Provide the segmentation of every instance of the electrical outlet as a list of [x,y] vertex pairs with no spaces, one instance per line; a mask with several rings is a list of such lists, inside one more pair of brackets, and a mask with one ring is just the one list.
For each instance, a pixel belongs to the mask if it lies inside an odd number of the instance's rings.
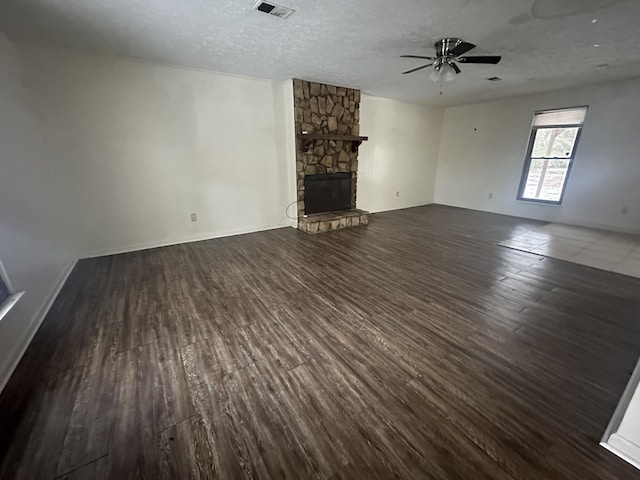
[[197,217],[196,213],[192,213],[191,216],[191,220],[192,222],[196,222],[197,221]]
[[488,195],[488,198],[491,199],[493,198],[493,194],[491,191]]
[[399,197],[400,195],[400,191],[396,191],[396,197]]
[[620,213],[624,215],[628,214],[629,210],[628,206],[622,206]]

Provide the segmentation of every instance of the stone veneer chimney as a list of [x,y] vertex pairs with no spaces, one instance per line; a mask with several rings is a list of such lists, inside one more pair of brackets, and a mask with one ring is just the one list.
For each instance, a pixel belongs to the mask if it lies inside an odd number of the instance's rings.
[[[304,134],[321,134],[341,136],[359,136],[360,103],[361,95],[360,90],[346,88],[294,79],[295,132],[298,139],[296,151],[297,200],[298,218],[302,220],[305,215],[304,190],[304,180],[306,175],[327,174],[342,172],[351,172],[351,209],[355,211],[356,205],[358,154],[357,143],[347,140],[326,139],[307,142],[301,141],[300,136]],[[353,219],[367,212],[356,211],[359,215],[344,215],[350,219],[339,224],[334,218],[327,229],[320,225],[314,232],[368,223],[368,216],[364,215],[362,222]],[[299,222],[299,228],[305,231],[310,231],[309,220]]]

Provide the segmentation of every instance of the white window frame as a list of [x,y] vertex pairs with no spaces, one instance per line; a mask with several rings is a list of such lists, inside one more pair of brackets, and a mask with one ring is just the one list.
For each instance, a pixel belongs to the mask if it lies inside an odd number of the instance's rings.
[[24,294],[24,291],[16,292],[13,287],[9,279],[4,266],[0,260],[0,276],[10,294],[0,305],[0,322],[15,305]]
[[[567,186],[581,136],[588,109],[588,105],[570,107],[555,109],[537,111],[534,113],[526,155],[518,190],[517,199],[519,201],[556,205],[561,205],[564,198],[565,191]],[[532,155],[538,129],[549,129],[551,128],[578,128],[578,130],[570,157],[562,158],[569,161],[560,196],[558,200],[533,199],[524,197],[526,187],[532,160]],[[586,109],[585,118],[582,123],[576,124],[550,125],[545,125],[541,126],[535,125],[536,116],[541,114],[571,110],[580,109],[582,108]]]

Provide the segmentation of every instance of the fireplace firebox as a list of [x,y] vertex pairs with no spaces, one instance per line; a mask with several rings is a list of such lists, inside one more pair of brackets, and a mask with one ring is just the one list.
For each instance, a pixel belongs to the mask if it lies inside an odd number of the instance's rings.
[[352,208],[351,201],[351,191],[352,181],[350,172],[338,172],[340,173],[308,175],[304,177],[304,189],[305,213],[310,214],[348,210]]

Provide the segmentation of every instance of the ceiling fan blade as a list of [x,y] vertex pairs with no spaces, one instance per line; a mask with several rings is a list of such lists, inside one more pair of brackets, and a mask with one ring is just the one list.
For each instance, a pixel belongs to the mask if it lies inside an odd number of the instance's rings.
[[425,65],[406,71],[401,73],[403,74],[407,74],[415,72],[428,67],[430,67],[434,64],[431,64],[433,63]]
[[414,58],[419,59],[434,60],[437,58],[435,57],[420,56],[414,55],[401,55],[401,58]]
[[462,41],[459,43],[452,49],[447,52],[448,54],[453,56],[456,57],[463,55],[471,50],[476,47],[475,45],[467,42]]
[[497,64],[501,61],[501,56],[474,56],[470,57],[462,57],[457,59],[460,63],[475,64]]
[[456,73],[457,74],[461,73],[461,70],[455,62],[450,62],[449,65],[453,68]]

